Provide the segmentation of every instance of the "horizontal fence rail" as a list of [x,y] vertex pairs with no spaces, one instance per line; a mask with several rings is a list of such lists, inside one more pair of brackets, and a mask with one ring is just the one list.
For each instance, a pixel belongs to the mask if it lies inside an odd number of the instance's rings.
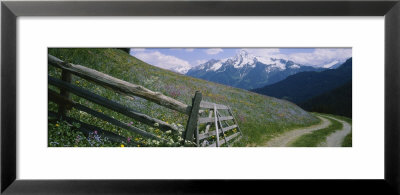
[[87,113],[93,116],[108,122],[114,125],[128,130],[132,132],[136,133],[145,137],[155,139],[161,141],[166,141],[152,134],[140,129],[121,122],[113,118],[82,105],[62,97],[55,92],[51,90],[49,90],[49,99],[59,103],[63,103],[79,110]]
[[[225,139],[219,142],[221,143],[219,143],[220,145],[224,144],[240,135],[240,132],[238,132],[234,134],[230,136],[229,136]],[[213,147],[217,146],[216,144],[218,143],[212,143],[214,144],[210,144],[209,147]]]
[[[49,76],[48,79],[49,84],[53,85],[60,88],[65,89],[74,94],[88,100],[97,104],[125,115],[129,117],[154,127],[159,128],[166,131],[171,130],[178,131],[177,128],[160,120],[156,119],[134,110],[121,105],[117,103],[98,95],[71,84],[55,78]],[[159,125],[154,125],[157,123]]]
[[115,91],[128,96],[137,96],[148,100],[176,111],[189,115],[191,110],[190,106],[189,106],[170,97],[166,96],[161,93],[152,91],[142,86],[133,84],[123,80],[118,79],[108,75],[92,69],[88,68],[84,66],[67,63],[49,54],[48,57],[48,62],[49,64],[70,72],[89,81],[93,82],[104,87],[110,88]]
[[[203,101],[201,101],[200,106],[200,108],[214,109],[214,103]],[[220,110],[225,109],[227,110],[228,108],[227,106],[219,104],[215,104],[216,108]]]
[[[210,118],[212,119],[208,118],[199,118],[199,123],[205,123],[214,122],[214,119]],[[220,117],[219,120],[222,121],[228,120],[232,120],[234,118],[231,116],[228,116],[224,117]]]

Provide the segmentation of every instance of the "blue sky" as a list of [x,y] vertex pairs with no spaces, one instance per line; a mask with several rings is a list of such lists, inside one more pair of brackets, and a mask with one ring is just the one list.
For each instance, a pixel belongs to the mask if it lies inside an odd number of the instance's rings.
[[192,67],[203,63],[211,59],[222,59],[235,56],[237,52],[243,49],[256,56],[262,56],[292,60],[297,63],[310,66],[323,66],[336,61],[341,62],[352,56],[352,52],[351,48],[132,48],[130,54],[150,64],[167,69],[172,69],[176,66],[188,66]]

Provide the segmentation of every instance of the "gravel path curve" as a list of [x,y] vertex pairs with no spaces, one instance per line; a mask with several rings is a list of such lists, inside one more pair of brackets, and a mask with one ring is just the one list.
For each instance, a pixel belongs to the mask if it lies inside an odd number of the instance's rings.
[[351,131],[351,125],[345,121],[332,117],[330,117],[326,116],[329,118],[340,122],[343,126],[341,130],[338,130],[333,133],[327,137],[326,142],[323,143],[319,146],[326,147],[341,147],[344,139]]
[[316,116],[321,119],[321,122],[319,124],[308,127],[303,128],[299,129],[292,130],[285,133],[279,136],[272,139],[266,143],[266,146],[269,147],[286,147],[289,143],[293,141],[299,137],[305,134],[328,127],[331,123],[329,120],[323,117],[319,116]]

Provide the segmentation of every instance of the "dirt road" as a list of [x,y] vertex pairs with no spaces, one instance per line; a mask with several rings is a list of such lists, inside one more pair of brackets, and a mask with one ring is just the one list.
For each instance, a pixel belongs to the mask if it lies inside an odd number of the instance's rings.
[[343,125],[342,129],[338,130],[327,137],[326,142],[325,142],[319,145],[321,146],[324,147],[341,147],[344,139],[351,131],[351,125],[345,121],[332,117],[327,117],[334,120],[339,121]]
[[321,119],[321,122],[319,124],[308,127],[303,128],[299,129],[292,130],[281,135],[272,139],[266,143],[266,146],[269,147],[285,147],[290,143],[299,137],[305,134],[328,127],[331,123],[329,120],[323,117],[319,116],[316,116]]

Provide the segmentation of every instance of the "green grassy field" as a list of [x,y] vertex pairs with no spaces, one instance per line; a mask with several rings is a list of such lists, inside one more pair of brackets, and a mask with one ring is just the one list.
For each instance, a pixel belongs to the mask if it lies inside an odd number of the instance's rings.
[[[143,86],[151,90],[160,92],[184,103],[191,105],[191,99],[196,91],[202,92],[203,100],[230,106],[244,135],[243,139],[234,145],[239,146],[257,146],[261,145],[274,136],[282,133],[291,129],[307,126],[318,123],[319,119],[290,102],[215,83],[182,75],[147,64],[121,50],[115,49],[48,49],[49,54],[68,62],[85,66],[126,81]],[[75,76],[73,76],[72,83],[114,101],[148,115],[178,126],[182,128],[186,127],[187,116],[177,112],[173,111],[141,98],[129,98]],[[160,130],[147,126],[122,115],[73,95],[72,100],[119,120],[153,133],[161,137],[174,140],[168,145],[162,145],[134,134],[91,116],[84,112],[73,109],[69,111],[68,116],[99,127],[103,129],[126,137],[144,145],[153,146],[176,146],[177,138],[162,134]],[[126,146],[128,143],[113,143],[106,139],[100,138],[95,135],[89,138],[78,132],[67,133],[78,127],[69,126],[62,121],[54,123],[49,123],[49,146]],[[49,66],[48,74],[57,78],[61,77],[61,69]],[[49,111],[57,111],[57,105],[49,101]],[[56,87],[49,86],[52,90],[59,91]]]
[[342,147],[352,147],[352,133],[349,133],[345,138],[342,144]]

